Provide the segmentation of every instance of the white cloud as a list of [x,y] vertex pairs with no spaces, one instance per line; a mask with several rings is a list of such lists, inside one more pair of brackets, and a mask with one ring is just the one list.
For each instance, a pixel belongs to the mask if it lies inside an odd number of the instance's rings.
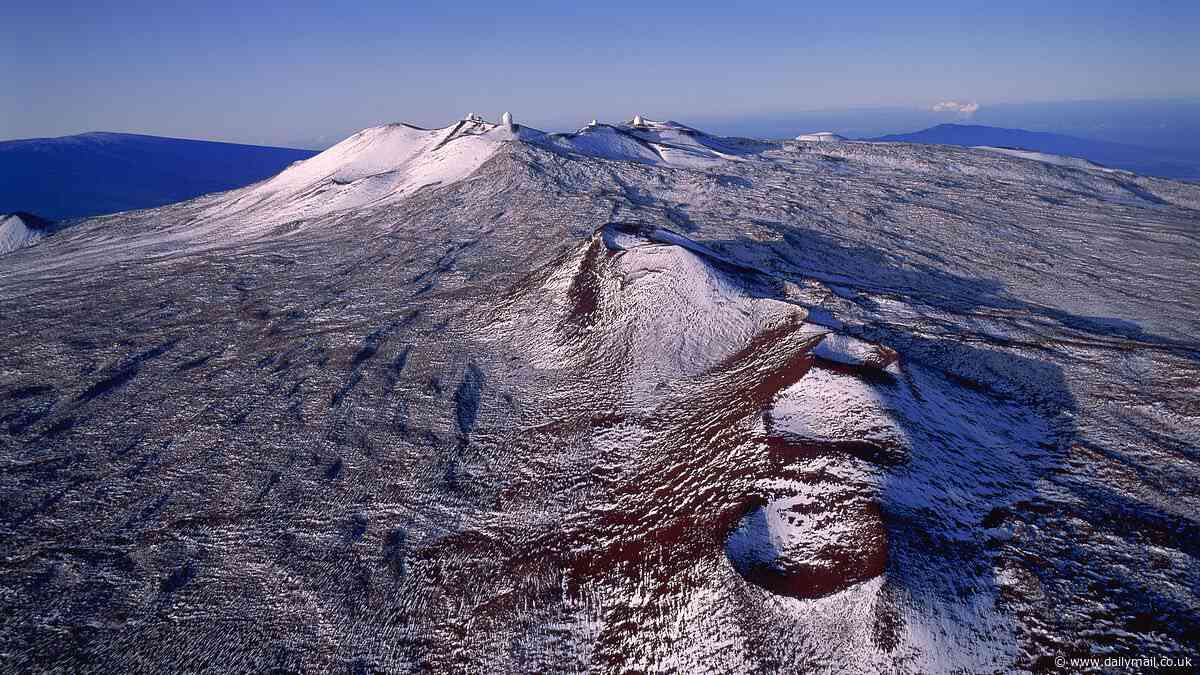
[[978,103],[974,102],[943,101],[934,105],[931,110],[935,112],[953,112],[968,116],[973,115],[980,107]]

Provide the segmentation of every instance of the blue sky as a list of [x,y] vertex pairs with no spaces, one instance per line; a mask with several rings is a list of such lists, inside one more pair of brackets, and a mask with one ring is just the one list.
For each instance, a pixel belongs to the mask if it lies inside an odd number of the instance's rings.
[[946,101],[980,104],[981,113],[998,104],[1077,100],[1200,97],[1200,2],[924,2],[578,2],[357,2],[351,3],[279,3],[45,2],[13,3],[4,11],[6,28],[0,49],[0,79],[7,81],[0,103],[0,138],[60,135],[95,129],[313,147],[328,144],[361,127],[395,120],[439,127],[471,110],[493,117],[511,109],[519,121],[550,129],[574,128],[592,118],[623,119],[633,115],[730,122],[852,108],[918,110]]

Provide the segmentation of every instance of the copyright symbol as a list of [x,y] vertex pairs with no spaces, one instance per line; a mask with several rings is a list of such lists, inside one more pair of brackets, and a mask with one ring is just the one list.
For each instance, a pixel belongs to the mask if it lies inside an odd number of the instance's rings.
[[1060,668],[1066,666],[1066,659],[1061,656],[1057,656],[1054,660],[1055,666]]

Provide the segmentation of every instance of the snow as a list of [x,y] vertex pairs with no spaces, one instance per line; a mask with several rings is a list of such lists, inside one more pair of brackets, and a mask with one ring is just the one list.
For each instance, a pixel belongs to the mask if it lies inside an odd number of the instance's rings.
[[[710,249],[681,235],[659,228],[640,228],[632,224],[614,223],[604,226],[542,285],[553,304],[565,311],[574,304],[581,285],[594,279],[596,303],[581,320],[587,321],[588,349],[581,352],[572,341],[558,344],[540,342],[557,330],[553,325],[529,334],[538,336],[538,344],[530,345],[529,357],[541,367],[557,369],[583,367],[590,361],[618,359],[640,376],[630,381],[630,395],[639,400],[651,400],[658,382],[702,372],[771,324],[804,314],[803,310],[771,298],[753,297],[753,285],[735,273],[718,268],[718,264],[732,264]],[[522,325],[530,319],[529,311],[517,311],[503,325]]]
[[496,153],[503,143],[539,137],[543,132],[509,124],[493,125],[472,112],[458,123],[441,129],[424,129],[404,124],[392,124],[363,130],[314,157],[297,163],[273,178],[240,192],[232,199],[209,211],[210,216],[243,215],[248,211],[260,214],[260,224],[275,223],[392,203],[425,188],[446,186],[465,179]]
[[795,140],[805,142],[832,142],[845,141],[846,138],[830,131],[825,131],[821,132],[817,132],[802,134],[796,137]]
[[711,169],[728,161],[738,161],[762,148],[752,145],[744,145],[740,139],[730,139],[713,136],[674,121],[655,121],[636,116],[630,123],[617,125],[600,124],[594,121],[574,134],[550,134],[533,139],[535,143],[553,150],[573,155],[581,155],[611,160],[636,162],[645,164],[704,170]]
[[27,227],[23,220],[18,215],[5,215],[0,220],[0,256],[18,249],[33,245],[42,237],[40,233]]
[[618,161],[630,161],[648,164],[662,164],[663,160],[653,147],[639,141],[636,137],[620,128],[609,125],[602,124],[588,127],[574,134],[550,134],[539,142],[542,146],[561,152],[573,155],[580,155]]
[[1100,171],[1108,173],[1128,173],[1130,172],[1109,168],[1081,158],[1046,153],[1014,148],[985,146],[973,146],[973,149],[997,153],[1013,157],[1041,162],[1054,165],[1080,169]]
[[0,256],[20,249],[32,246],[42,240],[48,233],[45,222],[25,214],[9,214],[0,216]]
[[808,374],[802,382],[782,392],[775,402],[769,414],[771,433],[784,434],[808,441],[832,442],[852,440],[866,440],[883,446],[894,447],[912,445],[897,420],[897,409],[889,403],[884,390],[874,387],[858,378],[823,369],[815,369]]
[[864,366],[878,368],[885,368],[897,358],[895,352],[882,346],[873,344],[845,335],[829,334],[812,350],[815,356],[839,363],[856,366]]

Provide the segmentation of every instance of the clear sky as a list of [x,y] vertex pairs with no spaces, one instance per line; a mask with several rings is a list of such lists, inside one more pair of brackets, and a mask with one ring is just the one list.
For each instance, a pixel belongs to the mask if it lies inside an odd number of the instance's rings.
[[357,129],[393,120],[440,127],[472,110],[493,118],[510,109],[518,121],[553,130],[578,127],[592,118],[624,120],[635,113],[684,121],[786,116],[793,112],[868,106],[927,109],[944,100],[982,106],[1043,100],[1200,97],[1200,4],[1197,0],[1089,2],[944,0],[935,2],[623,2],[373,2],[68,2],[6,2],[0,46],[0,138],[61,135],[96,129],[286,145],[324,146]]

